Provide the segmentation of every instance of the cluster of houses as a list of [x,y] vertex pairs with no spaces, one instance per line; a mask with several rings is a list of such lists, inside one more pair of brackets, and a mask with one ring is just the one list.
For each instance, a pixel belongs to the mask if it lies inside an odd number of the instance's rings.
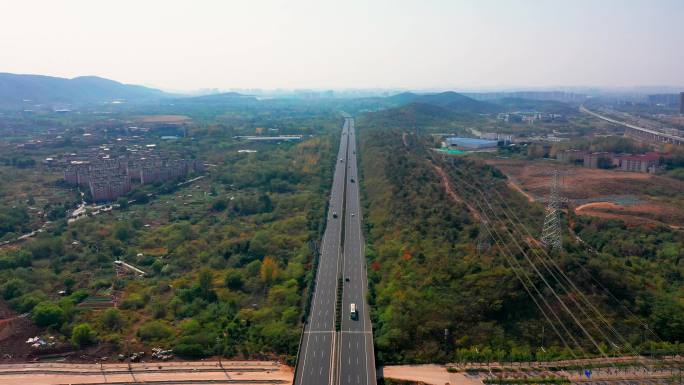
[[582,164],[588,168],[602,168],[606,169],[613,168],[624,171],[648,173],[655,173],[662,165],[665,154],[657,152],[649,152],[642,154],[617,154],[609,152],[594,152],[570,149],[558,151],[556,155],[556,159],[562,162],[569,163]]
[[130,149],[124,154],[117,156],[111,156],[107,147],[97,147],[88,151],[84,155],[71,154],[67,156],[63,179],[67,182],[90,190],[92,200],[96,202],[112,201],[131,192],[133,183],[142,184],[161,182],[182,178],[191,172],[204,172],[204,164],[198,160],[182,158],[172,154],[156,151],[153,147]]

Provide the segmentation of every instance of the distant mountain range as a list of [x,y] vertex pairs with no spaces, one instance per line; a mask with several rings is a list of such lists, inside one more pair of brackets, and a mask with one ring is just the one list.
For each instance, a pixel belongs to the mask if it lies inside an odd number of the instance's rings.
[[460,112],[481,113],[490,113],[499,110],[496,106],[490,103],[479,101],[455,92],[449,91],[445,92],[432,94],[419,94],[407,92],[385,98],[389,102],[400,106],[415,103],[430,105]]
[[[233,92],[221,93],[190,97],[167,93],[160,90],[137,85],[124,84],[116,81],[94,76],[84,76],[71,79],[38,75],[26,75],[6,73],[0,73],[0,107],[21,108],[31,108],[36,105],[42,105],[48,108],[57,108],[76,105],[104,103],[118,101],[129,103],[153,102],[165,99],[167,103],[179,105],[251,105],[261,102],[256,97]],[[424,106],[407,109],[403,112],[434,114],[438,116],[454,113],[493,113],[512,108],[519,109],[527,108],[532,109],[544,103],[547,110],[561,110],[568,107],[560,103],[551,101],[535,101],[513,98],[493,100],[475,100],[482,95],[472,95],[468,96],[455,92],[450,91],[438,93],[418,93],[406,92],[387,97],[373,97],[354,99],[339,99],[345,103],[358,104],[359,110],[372,105],[376,108],[401,107],[416,104]],[[296,99],[279,99],[302,103],[312,103],[314,100]]]
[[130,85],[103,78],[92,76],[77,77],[72,79],[37,75],[26,75],[6,73],[0,73],[0,106],[22,106],[40,104],[80,104],[109,102],[117,100],[132,102],[152,101],[172,96],[160,90],[137,85]]
[[220,93],[189,97],[181,97],[173,100],[174,103],[187,104],[203,104],[207,105],[242,104],[256,102],[259,100],[255,97],[234,92],[227,92],[223,93]]

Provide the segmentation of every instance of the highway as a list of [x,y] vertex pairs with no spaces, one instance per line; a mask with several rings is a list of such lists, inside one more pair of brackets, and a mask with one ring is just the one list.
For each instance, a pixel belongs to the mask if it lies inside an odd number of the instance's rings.
[[616,120],[592,111],[582,105],[580,107],[580,111],[588,114],[605,121],[628,128],[648,136],[659,142],[671,143],[680,145],[684,144],[684,137],[679,136],[666,133],[653,129],[638,126],[625,122]]
[[[364,244],[361,226],[362,216],[359,195],[355,129],[353,118],[347,118],[346,122],[349,132],[346,193],[346,204],[342,270],[343,286],[341,313],[341,329],[338,341],[338,385],[344,385],[351,384],[372,385],[376,383],[372,328],[369,309],[366,302],[367,284]],[[358,314],[357,319],[352,319],[350,309],[352,302],[356,306]]]
[[[334,379],[333,363],[336,336],[335,325],[335,307],[341,251],[343,207],[347,151],[348,140],[349,120],[345,119],[342,131],[338,155],[336,159],[328,211],[326,227],[323,238],[314,291],[308,322],[305,327],[300,347],[296,376],[294,380],[294,385],[317,385],[332,384]],[[337,218],[333,218],[336,212]]]

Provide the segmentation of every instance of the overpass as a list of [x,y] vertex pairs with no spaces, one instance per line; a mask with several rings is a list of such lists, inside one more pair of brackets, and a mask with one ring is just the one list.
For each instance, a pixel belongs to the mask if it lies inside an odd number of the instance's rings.
[[629,123],[616,120],[589,110],[584,105],[580,106],[580,111],[605,121],[625,127],[627,129],[626,134],[637,138],[654,142],[667,143],[678,145],[684,145],[684,137],[665,133],[652,129],[637,126]]

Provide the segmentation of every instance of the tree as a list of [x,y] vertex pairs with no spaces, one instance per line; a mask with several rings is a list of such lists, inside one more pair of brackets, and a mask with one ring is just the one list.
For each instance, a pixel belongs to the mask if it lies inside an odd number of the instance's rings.
[[118,204],[120,209],[126,209],[129,207],[128,198],[124,197],[121,197],[117,199],[117,204]]
[[213,276],[209,270],[206,269],[201,271],[198,278],[198,282],[199,296],[205,300],[212,301],[216,300],[216,295],[213,289]]
[[53,238],[41,237],[29,243],[27,248],[35,259],[41,259],[59,255],[63,253],[63,246],[59,238]]
[[231,271],[226,274],[224,281],[225,286],[232,290],[240,290],[243,288],[244,282],[241,274],[237,271]]
[[116,227],[114,231],[114,234],[117,239],[123,242],[127,241],[133,236],[133,232],[132,232],[130,227],[126,224],[121,223],[116,226]]
[[78,324],[72,331],[71,343],[80,348],[90,345],[95,342],[95,333],[92,329],[88,323]]
[[12,278],[4,284],[1,288],[0,292],[5,300],[9,300],[20,296],[24,289],[24,282],[17,278]]
[[64,322],[65,318],[65,313],[63,309],[57,305],[51,302],[41,302],[34,307],[33,312],[33,320],[37,326],[43,327],[54,326],[60,326]]
[[148,321],[140,327],[137,333],[141,340],[146,341],[153,341],[165,339],[169,337],[173,334],[173,330],[165,324],[159,321]]
[[667,294],[657,296],[653,304],[653,310],[651,316],[651,321],[654,326],[654,330],[661,336],[666,339],[672,341],[682,341],[684,338],[684,305],[680,302],[676,296]]
[[139,189],[138,189],[132,192],[130,196],[132,200],[134,200],[136,204],[144,204],[149,202],[149,198],[145,192]]
[[71,293],[75,284],[76,284],[76,280],[71,275],[67,275],[64,279],[63,282],[65,289],[65,290],[67,293]]
[[110,308],[103,313],[101,318],[103,326],[107,329],[113,331],[122,329],[123,324],[123,320],[118,309]]
[[261,265],[260,272],[261,281],[268,285],[274,281],[278,278],[280,274],[277,262],[269,256],[264,258],[264,259]]
[[256,232],[252,238],[249,245],[249,251],[254,254],[258,256],[263,256],[267,253],[271,240],[268,232],[264,230]]
[[263,213],[264,212],[270,212],[273,210],[273,206],[272,202],[270,198],[267,194],[263,194],[259,196],[259,201],[261,204]]
[[211,206],[211,210],[215,212],[221,212],[225,210],[228,206],[228,202],[223,198],[219,198],[219,199],[214,200]]

